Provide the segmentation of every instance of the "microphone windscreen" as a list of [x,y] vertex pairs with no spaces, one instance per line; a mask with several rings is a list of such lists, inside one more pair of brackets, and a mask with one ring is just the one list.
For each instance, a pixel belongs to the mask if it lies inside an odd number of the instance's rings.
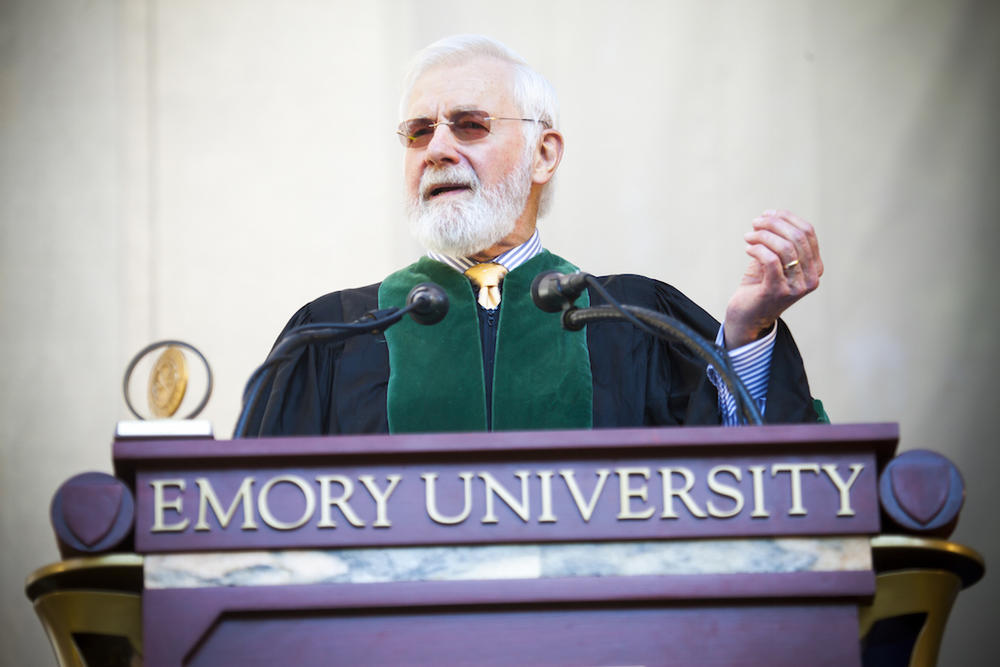
[[417,284],[409,293],[407,299],[407,305],[412,307],[409,312],[412,319],[420,324],[429,325],[439,323],[446,315],[449,308],[449,301],[446,292],[439,285],[429,282]]
[[531,286],[531,293],[532,299],[536,306],[543,311],[553,313],[560,312],[568,302],[560,289],[560,281],[565,275],[556,271],[549,271],[538,274],[534,279]]

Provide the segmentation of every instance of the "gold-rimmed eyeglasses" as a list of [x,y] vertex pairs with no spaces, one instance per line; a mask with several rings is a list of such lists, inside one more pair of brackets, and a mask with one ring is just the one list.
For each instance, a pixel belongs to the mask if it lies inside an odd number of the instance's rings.
[[428,145],[437,127],[441,125],[449,126],[453,135],[461,142],[470,142],[485,138],[491,131],[491,122],[497,120],[507,120],[542,123],[547,130],[552,126],[549,122],[541,119],[490,116],[488,112],[480,110],[457,110],[448,114],[446,120],[436,122],[429,118],[417,118],[404,121],[398,127],[397,132],[404,147],[411,148],[420,148]]

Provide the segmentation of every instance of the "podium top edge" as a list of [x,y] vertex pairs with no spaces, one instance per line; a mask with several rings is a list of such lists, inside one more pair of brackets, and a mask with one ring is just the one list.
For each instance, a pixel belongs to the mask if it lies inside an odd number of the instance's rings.
[[116,465],[145,460],[166,461],[224,459],[239,457],[269,457],[279,455],[285,460],[298,457],[369,457],[479,452],[483,455],[506,452],[565,451],[584,453],[589,451],[663,447],[671,449],[692,448],[732,448],[776,446],[848,446],[853,444],[874,449],[881,461],[887,461],[894,452],[899,439],[899,425],[895,423],[873,423],[869,424],[805,424],[728,427],[712,426],[493,432],[378,435],[354,435],[218,440],[200,438],[161,440],[155,439],[117,439],[113,446]]

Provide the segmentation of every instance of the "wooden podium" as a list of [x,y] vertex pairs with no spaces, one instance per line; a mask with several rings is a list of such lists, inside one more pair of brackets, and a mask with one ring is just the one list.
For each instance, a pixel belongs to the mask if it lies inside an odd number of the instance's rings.
[[[871,540],[880,534],[887,498],[930,527],[957,515],[963,493],[946,482],[944,494],[923,490],[931,480],[951,479],[952,469],[912,461],[884,482],[899,437],[896,424],[677,428],[297,438],[221,441],[209,439],[119,439],[113,444],[116,480],[135,499],[130,532],[113,548],[142,555],[142,652],[145,666],[204,665],[860,665],[859,607],[872,628],[877,566]],[[88,532],[92,541],[113,540],[123,511],[119,503],[102,536],[78,517],[57,530],[62,546]],[[974,551],[962,561],[972,569],[959,587],[977,580]],[[72,556],[89,549],[76,542]]]

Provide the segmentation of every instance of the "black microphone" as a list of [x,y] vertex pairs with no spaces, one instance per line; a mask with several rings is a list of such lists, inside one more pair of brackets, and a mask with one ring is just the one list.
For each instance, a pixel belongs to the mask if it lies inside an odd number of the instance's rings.
[[580,272],[565,274],[555,271],[539,273],[532,282],[531,293],[533,301],[538,308],[546,312],[555,313],[569,308],[587,287],[587,280],[590,276],[586,273]]
[[449,307],[449,301],[446,293],[443,288],[434,283],[425,282],[417,285],[410,291],[407,297],[406,304],[409,310],[410,317],[419,324],[430,325],[440,322],[447,314]]

